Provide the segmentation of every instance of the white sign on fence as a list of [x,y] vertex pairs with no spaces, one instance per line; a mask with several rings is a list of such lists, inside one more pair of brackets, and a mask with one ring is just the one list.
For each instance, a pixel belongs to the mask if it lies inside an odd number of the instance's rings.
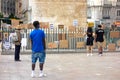
[[10,42],[5,42],[3,45],[6,50],[10,49],[10,45],[11,47]]

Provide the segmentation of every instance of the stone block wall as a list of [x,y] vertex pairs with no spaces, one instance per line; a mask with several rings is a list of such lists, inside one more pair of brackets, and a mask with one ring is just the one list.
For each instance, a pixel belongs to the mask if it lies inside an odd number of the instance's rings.
[[79,21],[78,22],[79,27],[84,27],[86,26],[87,16],[86,18],[87,14],[87,1],[85,0],[29,0],[29,5],[32,6],[32,12],[31,17],[32,21],[37,20],[39,20],[41,22],[48,22],[54,24],[56,27],[58,24],[62,24],[66,26],[65,27],[71,26],[73,25],[73,21],[75,20]]

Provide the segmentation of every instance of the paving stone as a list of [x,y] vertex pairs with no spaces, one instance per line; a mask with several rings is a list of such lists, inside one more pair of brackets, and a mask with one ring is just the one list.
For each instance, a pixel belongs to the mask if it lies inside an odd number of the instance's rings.
[[31,75],[31,56],[30,54],[26,55],[21,55],[21,62],[15,62],[14,59],[14,55],[0,55],[0,80],[120,80],[120,54],[118,53],[106,53],[102,56],[98,56],[95,52],[93,56],[88,56],[85,54],[74,53],[76,54],[69,53],[71,54],[47,54],[46,61],[44,69],[44,71],[47,75],[47,77],[40,78],[38,77],[39,73],[39,65],[37,62],[35,71],[36,75],[36,77],[35,78],[31,78],[30,73]]

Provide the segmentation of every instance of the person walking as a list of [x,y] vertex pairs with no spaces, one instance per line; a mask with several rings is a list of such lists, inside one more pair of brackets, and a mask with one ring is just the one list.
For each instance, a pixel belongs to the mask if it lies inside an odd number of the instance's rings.
[[92,57],[93,53],[93,42],[94,40],[92,27],[88,27],[86,35],[87,35],[86,45],[87,47],[87,56],[91,55]]
[[97,42],[99,55],[102,56],[103,52],[103,48],[104,36],[104,30],[102,29],[102,25],[98,25],[98,28],[95,33],[95,41]]
[[17,61],[21,61],[20,58],[20,54],[21,42],[21,37],[22,39],[20,31],[22,29],[18,28],[17,27],[16,32],[18,39],[19,40],[14,42],[15,44],[15,53],[14,60]]
[[35,28],[30,34],[30,38],[32,47],[32,72],[31,77],[35,77],[34,70],[35,72],[35,65],[38,58],[39,60],[39,64],[40,72],[39,77],[42,77],[47,75],[43,73],[43,67],[45,62],[46,54],[45,52],[46,48],[45,35],[44,31],[39,29],[40,25],[38,21],[34,21],[33,24]]

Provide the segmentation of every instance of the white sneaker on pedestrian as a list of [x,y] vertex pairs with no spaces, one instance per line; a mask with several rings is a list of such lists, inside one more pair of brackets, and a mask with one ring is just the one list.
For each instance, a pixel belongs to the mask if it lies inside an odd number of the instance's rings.
[[39,75],[40,79],[41,77],[45,77],[47,75],[43,73],[40,73]]
[[86,55],[89,56],[89,54]]
[[36,76],[35,75],[32,71],[31,76],[32,78]]
[[90,55],[93,56],[93,54]]
[[99,54],[99,56],[104,56],[101,54]]

